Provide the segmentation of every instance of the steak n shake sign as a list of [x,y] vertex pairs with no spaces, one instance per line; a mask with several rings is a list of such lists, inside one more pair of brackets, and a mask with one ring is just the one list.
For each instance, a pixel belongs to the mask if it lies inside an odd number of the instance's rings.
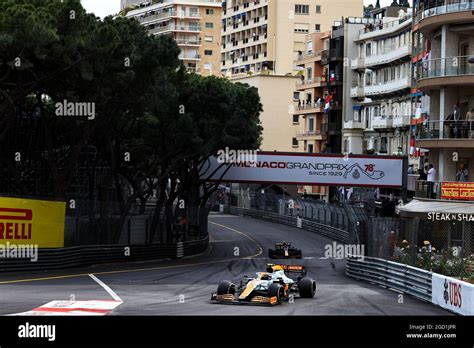
[[266,152],[258,152],[255,161],[250,162],[245,160],[240,161],[239,158],[229,163],[223,163],[216,158],[211,158],[208,162],[203,164],[201,172],[201,180],[216,181],[221,180],[225,182],[290,184],[301,185],[346,186],[385,187],[399,188],[403,187],[404,157],[386,156],[376,156],[309,154]]

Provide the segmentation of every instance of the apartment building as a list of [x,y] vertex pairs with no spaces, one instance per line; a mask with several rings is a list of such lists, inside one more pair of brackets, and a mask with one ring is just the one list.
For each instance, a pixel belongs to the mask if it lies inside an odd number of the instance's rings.
[[[415,64],[416,90],[429,97],[420,102],[420,109],[413,121],[414,126],[413,130],[417,147],[426,150],[422,165],[426,161],[434,165],[437,171],[437,182],[457,181],[457,174],[463,166],[473,173],[474,169],[474,66],[472,58],[474,54],[474,0],[441,0],[435,1],[419,0],[415,6],[414,30],[417,34]],[[470,176],[467,181],[473,181]],[[439,186],[434,189],[439,190]]]
[[222,41],[221,64],[222,72],[227,76],[244,73],[254,74],[267,70],[276,75],[294,74],[294,62],[297,58],[298,51],[304,51],[305,37],[309,33],[329,31],[333,21],[343,17],[356,16],[361,16],[363,11],[363,0],[228,0],[223,3],[222,22]]
[[175,39],[181,50],[179,57],[183,62],[188,71],[198,73],[204,76],[220,75],[221,23],[221,1],[207,0],[157,0],[145,2],[126,1],[121,4],[126,10],[126,17],[134,18],[144,25],[151,35],[170,35]]
[[[412,130],[416,147],[422,151],[419,165],[422,170],[429,164],[433,165],[435,171],[429,181],[416,180],[415,199],[400,208],[400,216],[405,219],[406,233],[416,232],[421,234],[428,232],[444,242],[432,245],[439,250],[444,249],[448,254],[455,250],[461,252],[453,254],[463,258],[469,257],[473,252],[474,240],[474,224],[472,220],[474,193],[473,171],[474,165],[474,0],[417,0],[414,5],[413,26],[413,52],[414,74],[413,97],[415,104],[415,112],[412,121]],[[430,218],[432,211],[444,216],[451,214],[461,217],[455,220]]]
[[398,17],[386,17],[380,16],[384,8],[375,10],[372,14],[372,21],[357,31],[351,55],[349,53],[352,81],[348,79],[347,88],[350,92],[351,102],[346,104],[343,132],[343,151],[350,153],[372,153],[381,155],[408,154],[410,149],[410,125],[412,96],[411,91],[412,16],[405,7],[394,6],[386,9],[385,13],[393,14],[398,12]]

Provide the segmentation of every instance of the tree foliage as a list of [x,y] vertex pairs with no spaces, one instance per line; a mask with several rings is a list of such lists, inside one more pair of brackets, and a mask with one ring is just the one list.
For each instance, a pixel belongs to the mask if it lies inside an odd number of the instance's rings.
[[[232,83],[224,79],[187,74],[178,57],[179,49],[173,39],[167,36],[150,36],[138,22],[121,17],[100,19],[85,12],[78,0],[0,0],[0,190],[5,194],[50,197],[66,200],[71,198],[86,199],[90,201],[103,200],[99,192],[104,186],[119,204],[120,225],[138,199],[143,207],[147,201],[156,196],[152,230],[171,239],[179,217],[192,220],[191,215],[206,216],[205,205],[214,187],[199,180],[199,166],[220,149],[258,149],[260,140],[261,128],[259,124],[260,103],[257,91],[246,85]],[[57,116],[57,104],[65,101],[95,105],[95,118]],[[178,198],[186,201],[186,208],[179,210],[176,204]],[[108,174],[102,177],[103,168]]]

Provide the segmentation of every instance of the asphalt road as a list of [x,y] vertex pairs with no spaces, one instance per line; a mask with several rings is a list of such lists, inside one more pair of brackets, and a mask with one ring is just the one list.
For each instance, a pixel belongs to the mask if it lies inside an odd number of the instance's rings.
[[[205,254],[191,258],[169,261],[107,265],[64,271],[46,272],[26,274],[9,274],[0,276],[0,315],[24,313],[54,300],[68,300],[73,297],[76,301],[118,299],[124,302],[109,314],[114,315],[404,315],[450,315],[447,311],[407,296],[400,302],[399,294],[380,287],[348,278],[344,273],[345,260],[322,259],[325,245],[332,243],[329,239],[304,230],[248,218],[217,214],[211,214],[209,224],[211,247]],[[273,307],[227,305],[211,303],[210,296],[216,289],[219,282],[225,279],[238,282],[244,274],[253,276],[255,272],[264,270],[267,262],[272,262],[266,257],[268,248],[277,241],[287,240],[302,249],[304,259],[281,262],[305,264],[309,275],[317,281],[317,293],[313,299],[297,299],[293,302]],[[89,274],[94,274],[99,281],[94,280]]]

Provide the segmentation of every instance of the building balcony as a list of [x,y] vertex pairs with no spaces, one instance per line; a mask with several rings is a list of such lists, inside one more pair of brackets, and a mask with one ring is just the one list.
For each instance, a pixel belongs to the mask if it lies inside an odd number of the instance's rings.
[[366,126],[365,122],[361,121],[353,120],[348,120],[350,121],[345,121],[343,125],[343,128],[348,130],[349,129],[365,129],[366,127]]
[[371,125],[373,130],[386,129],[393,128],[393,121],[391,117],[373,117],[371,121]]
[[177,57],[181,60],[194,60],[196,61],[201,60],[201,56],[199,54],[193,53],[182,53]]
[[418,147],[433,148],[446,148],[457,147],[461,148],[474,147],[474,121],[454,121],[451,120],[447,121],[426,121],[423,123],[418,125],[416,130],[415,137]]
[[196,26],[176,25],[169,25],[167,26],[159,27],[152,29],[148,30],[150,34],[161,34],[169,32],[187,32],[196,33],[201,32],[201,28],[200,26]]
[[355,86],[351,88],[351,98],[363,98],[364,96],[364,88],[359,86]]
[[433,89],[437,89],[441,86],[474,86],[474,64],[468,63],[469,56],[458,56],[454,57],[433,59],[423,62],[422,70],[420,74],[420,78],[418,80],[418,88],[428,90]]
[[381,54],[367,57],[365,59],[365,66],[368,67],[383,65],[394,63],[397,63],[404,60],[411,60],[411,54],[412,50],[411,46],[407,45],[396,48],[389,47],[385,48]]
[[412,21],[412,15],[408,13],[405,17],[384,23],[382,25],[376,24],[378,23],[367,24],[365,28],[359,31],[359,40],[366,40],[395,33],[396,32],[403,28],[411,25]]
[[361,70],[365,69],[365,59],[363,58],[356,58],[351,60],[351,69],[354,70]]
[[393,93],[399,92],[405,89],[411,89],[411,79],[408,77],[400,79],[391,81],[387,83],[367,86],[364,86],[365,96],[374,96],[378,95],[382,96]]
[[303,65],[313,61],[317,61],[321,60],[322,50],[318,50],[320,51],[315,51],[308,53],[304,53],[300,55],[298,55],[296,62],[297,65]]
[[294,109],[296,109],[295,114],[300,115],[319,113],[325,112],[324,111],[324,107],[323,103],[312,103],[308,104],[305,104],[299,105]]
[[307,79],[302,80],[298,80],[296,84],[297,84],[296,89],[298,90],[302,90],[312,88],[321,87],[323,84],[323,77],[319,76],[318,77]]
[[467,22],[471,22],[472,24],[473,18],[472,12],[474,9],[474,0],[439,0],[437,1],[433,1],[432,4],[425,4],[424,11],[420,12],[415,20],[415,22],[419,24],[419,29],[424,32],[430,32],[443,25],[448,24],[457,24]]
[[134,17],[142,24],[148,24],[152,22],[157,21],[175,16],[176,16],[176,11],[174,10],[170,10],[172,11],[167,11],[159,13],[152,15],[138,16]]
[[316,130],[312,131],[306,131],[298,132],[296,137],[298,141],[303,141],[322,140],[326,140],[327,137],[324,130]]
[[176,43],[180,46],[194,46],[198,47],[201,46],[201,40],[195,39],[175,39]]
[[392,120],[393,126],[393,128],[400,128],[410,126],[411,116],[393,116]]

